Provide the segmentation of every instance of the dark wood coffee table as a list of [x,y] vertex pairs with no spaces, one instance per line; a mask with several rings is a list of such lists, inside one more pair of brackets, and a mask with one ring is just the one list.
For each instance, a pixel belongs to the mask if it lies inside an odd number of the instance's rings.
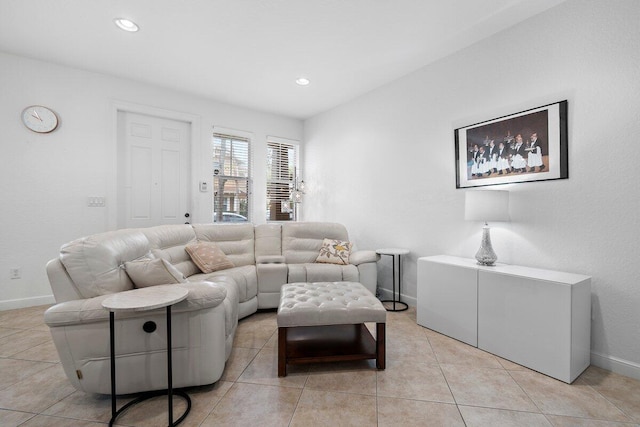
[[[297,283],[284,285],[281,292],[281,300],[278,312],[278,377],[286,376],[288,364],[316,363],[375,359],[377,369],[385,369],[386,361],[385,345],[386,323],[386,311],[380,302],[362,285],[356,282],[322,282],[318,283]],[[364,323],[376,323],[375,338]]]
[[385,349],[385,323],[376,323],[376,340],[364,324],[354,324],[290,327],[278,327],[278,377],[286,376],[286,364],[298,364],[361,360],[375,359],[377,369],[385,369],[386,360]]

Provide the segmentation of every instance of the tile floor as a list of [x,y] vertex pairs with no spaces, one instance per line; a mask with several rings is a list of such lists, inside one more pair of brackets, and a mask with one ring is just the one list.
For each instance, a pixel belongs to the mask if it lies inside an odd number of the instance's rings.
[[[370,362],[315,365],[288,368],[290,373],[286,378],[277,378],[276,317],[274,312],[260,312],[240,321],[233,350],[222,379],[214,385],[188,389],[194,406],[182,426],[500,426],[640,426],[640,382],[594,367],[588,369],[571,386],[550,378],[421,327],[415,323],[415,309],[405,312],[388,314],[387,339],[387,370],[375,371]],[[45,306],[0,312],[0,426],[63,426],[83,427],[106,425],[110,417],[110,400],[108,396],[87,395],[74,390],[66,380],[42,317]],[[118,419],[120,426],[166,426],[166,400],[158,398],[133,408]],[[182,403],[178,398],[175,413],[179,414]]]

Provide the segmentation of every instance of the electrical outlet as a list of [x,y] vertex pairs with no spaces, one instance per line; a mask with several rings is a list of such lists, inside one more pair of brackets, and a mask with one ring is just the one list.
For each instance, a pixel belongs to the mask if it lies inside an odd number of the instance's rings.
[[13,268],[9,269],[9,278],[12,279],[20,279],[21,277],[21,272],[20,268]]

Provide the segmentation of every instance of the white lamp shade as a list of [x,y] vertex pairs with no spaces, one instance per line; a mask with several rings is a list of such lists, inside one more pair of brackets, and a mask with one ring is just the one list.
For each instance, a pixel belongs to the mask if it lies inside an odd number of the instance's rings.
[[468,220],[489,222],[490,221],[509,221],[509,192],[502,190],[482,190],[478,191],[467,191],[465,194],[465,219]]

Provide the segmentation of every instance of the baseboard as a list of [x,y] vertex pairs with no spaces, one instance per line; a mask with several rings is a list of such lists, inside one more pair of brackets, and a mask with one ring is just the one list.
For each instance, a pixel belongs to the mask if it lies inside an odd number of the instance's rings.
[[0,301],[0,311],[23,308],[42,305],[50,304],[54,304],[55,300],[53,295],[46,295],[42,296],[28,298],[9,300]]
[[598,367],[629,377],[640,380],[640,364],[592,351],[591,354],[591,364]]
[[[392,291],[384,288],[377,288],[377,292],[378,291],[380,295],[380,299],[387,300],[391,300],[393,296],[393,295]],[[417,300],[415,297],[407,296],[403,294],[401,294],[400,300],[405,303],[409,306],[414,308],[417,304]]]

